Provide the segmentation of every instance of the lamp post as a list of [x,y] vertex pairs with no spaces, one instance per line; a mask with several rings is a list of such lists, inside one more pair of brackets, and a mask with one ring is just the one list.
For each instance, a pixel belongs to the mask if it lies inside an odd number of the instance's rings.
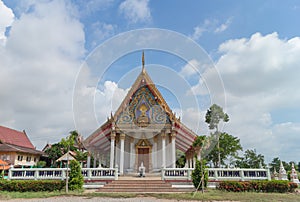
[[69,155],[70,147],[68,144],[67,158],[67,163],[66,178],[66,193],[68,193],[68,176],[69,162]]

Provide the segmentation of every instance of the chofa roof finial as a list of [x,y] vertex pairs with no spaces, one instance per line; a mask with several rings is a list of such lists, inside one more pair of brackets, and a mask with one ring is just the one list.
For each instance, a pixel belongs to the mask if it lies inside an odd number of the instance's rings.
[[142,71],[144,74],[145,70],[145,63],[144,52],[143,50],[142,57]]

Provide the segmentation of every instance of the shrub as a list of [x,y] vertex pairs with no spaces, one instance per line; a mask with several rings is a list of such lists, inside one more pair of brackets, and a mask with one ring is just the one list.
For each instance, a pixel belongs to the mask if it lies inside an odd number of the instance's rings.
[[273,181],[252,181],[248,182],[232,181],[224,181],[219,183],[218,189],[227,191],[236,192],[248,191],[263,192],[277,192],[281,193],[290,192],[294,192],[295,190],[298,186],[296,183],[294,183],[287,181],[283,181],[275,180]]
[[208,173],[205,165],[205,161],[203,159],[201,162],[197,160],[196,163],[196,165],[194,171],[192,173],[192,180],[195,188],[199,190],[200,188],[201,190],[202,184],[201,179],[204,173],[204,187],[207,187],[208,177]]
[[59,191],[63,189],[65,185],[64,181],[58,180],[10,180],[12,181],[5,180],[1,180],[0,183],[0,191],[9,191],[24,192],[28,192],[49,191]]
[[44,161],[40,161],[38,162],[36,167],[41,168],[47,167],[46,166],[46,162]]
[[72,160],[70,164],[70,169],[71,169],[69,177],[69,189],[72,190],[81,190],[83,188],[84,180],[84,179],[81,172],[81,167],[79,162],[75,160]]

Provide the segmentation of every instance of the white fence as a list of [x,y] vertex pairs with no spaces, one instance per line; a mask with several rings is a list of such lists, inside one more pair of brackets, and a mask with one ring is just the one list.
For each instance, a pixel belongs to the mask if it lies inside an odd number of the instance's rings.
[[[269,169],[247,169],[231,168],[233,169],[227,168],[207,168],[209,180],[214,181],[234,180],[239,181],[261,180],[271,180],[270,172]],[[193,170],[193,168],[163,168],[162,171],[162,180],[174,180],[178,179],[185,180],[191,180],[191,174]]]
[[[9,169],[8,178],[9,180],[16,179],[32,179],[36,180],[45,179],[57,179],[62,180],[66,179],[66,176],[67,168],[13,168]],[[82,168],[82,174],[85,180],[117,180],[118,178],[118,168],[111,169],[109,168]]]
[[[208,176],[210,181],[215,181],[234,180],[239,181],[262,180],[271,180],[269,169],[257,169],[219,168],[207,168]],[[8,179],[32,179],[36,180],[43,179],[66,179],[67,168],[10,168],[8,175]],[[118,180],[118,168],[82,168],[82,174],[85,180]],[[162,168],[161,173],[161,180],[190,180],[192,179],[191,175],[194,168]]]

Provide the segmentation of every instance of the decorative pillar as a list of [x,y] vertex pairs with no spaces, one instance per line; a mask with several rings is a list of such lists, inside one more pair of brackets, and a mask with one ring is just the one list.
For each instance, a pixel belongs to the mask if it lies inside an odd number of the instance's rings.
[[134,143],[134,138],[132,137],[130,137],[130,169],[133,169],[134,171],[134,165],[135,161],[134,156],[135,156]]
[[286,172],[283,166],[282,161],[280,161],[280,165],[279,176],[279,180],[288,180]]
[[292,169],[290,175],[292,183],[293,182],[298,184],[299,186],[300,182],[299,181],[297,172],[294,166],[294,163],[292,163]]
[[93,155],[94,159],[93,160],[93,168],[96,168],[97,157],[96,159],[97,154],[95,152]]
[[171,138],[171,147],[172,151],[170,152],[172,152],[171,156],[172,164],[172,168],[176,168],[176,132],[174,131],[172,131]]
[[91,155],[89,151],[87,158],[87,168],[90,168],[91,160]]
[[114,168],[114,158],[115,144],[115,138],[116,136],[115,131],[112,131],[111,134],[111,143],[110,158],[110,168]]
[[154,136],[153,139],[154,143],[152,152],[153,156],[152,158],[153,160],[153,168],[158,168],[157,161],[157,136]]
[[161,135],[162,139],[162,168],[166,168],[166,135],[164,131]]
[[125,134],[121,134],[120,137],[120,175],[123,175],[124,165],[124,146]]

